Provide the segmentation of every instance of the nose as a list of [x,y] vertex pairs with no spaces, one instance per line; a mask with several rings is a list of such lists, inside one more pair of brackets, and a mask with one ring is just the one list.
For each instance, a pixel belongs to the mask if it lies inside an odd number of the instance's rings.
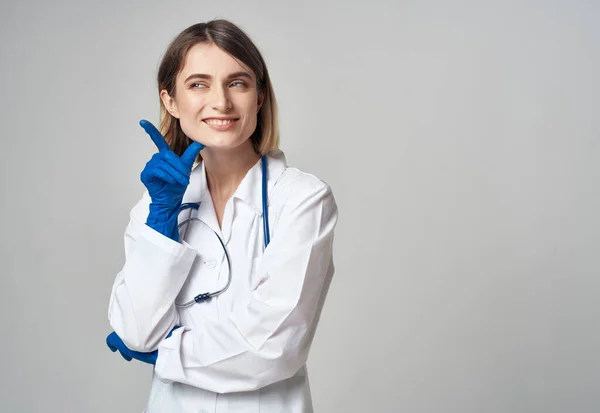
[[221,86],[216,86],[212,88],[212,98],[211,105],[213,109],[218,111],[225,112],[231,109],[232,105],[228,92],[228,88]]

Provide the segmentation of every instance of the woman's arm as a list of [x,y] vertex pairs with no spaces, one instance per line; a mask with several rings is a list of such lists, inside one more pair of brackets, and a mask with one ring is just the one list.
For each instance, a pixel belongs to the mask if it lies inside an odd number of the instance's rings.
[[125,232],[125,265],[118,274],[113,286],[109,306],[108,317],[111,326],[129,349],[142,352],[148,352],[156,350],[159,344],[180,321],[174,303],[175,299],[186,280],[196,256],[196,251],[187,244],[174,241],[152,229],[145,223],[149,212],[150,197],[146,191],[143,197],[130,212],[130,221]]
[[109,321],[115,332],[130,350],[145,352],[153,351],[178,322],[178,314],[175,308],[174,300],[186,280],[196,255],[195,250],[185,243],[179,244],[178,217],[181,203],[188,184],[193,163],[204,146],[197,142],[192,142],[181,156],[175,155],[158,129],[148,121],[142,120],[140,124],[152,139],[158,150],[147,163],[141,174],[141,180],[147,189],[143,197],[131,211],[129,224],[125,233],[125,247],[126,261],[122,271],[118,274],[114,283],[109,306]]

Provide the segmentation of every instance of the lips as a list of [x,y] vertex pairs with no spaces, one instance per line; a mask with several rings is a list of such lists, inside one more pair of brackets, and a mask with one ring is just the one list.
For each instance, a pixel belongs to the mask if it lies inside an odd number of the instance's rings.
[[224,118],[207,118],[202,121],[210,128],[216,131],[226,131],[234,127],[235,123],[239,120],[239,118],[228,117]]
[[204,119],[204,122],[210,125],[222,126],[230,124],[238,119],[236,118],[221,119],[215,118],[210,118],[208,119]]

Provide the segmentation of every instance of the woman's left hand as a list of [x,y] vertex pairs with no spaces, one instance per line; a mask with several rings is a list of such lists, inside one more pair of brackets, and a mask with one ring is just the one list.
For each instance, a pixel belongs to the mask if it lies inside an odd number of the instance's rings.
[[119,351],[123,358],[127,361],[131,361],[132,359],[136,359],[143,362],[154,365],[156,362],[158,354],[157,350],[150,352],[146,353],[134,351],[129,349],[115,332],[113,332],[107,336],[106,342],[110,350],[114,352]]

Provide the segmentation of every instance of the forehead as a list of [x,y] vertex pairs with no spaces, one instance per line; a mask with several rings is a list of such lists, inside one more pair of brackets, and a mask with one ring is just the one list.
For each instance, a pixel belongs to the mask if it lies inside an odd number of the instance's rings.
[[246,71],[254,77],[254,73],[251,69],[228,53],[223,50],[214,44],[199,43],[193,46],[188,52],[185,59],[184,66],[179,74],[183,79],[192,74],[206,74],[215,77],[225,77],[231,73],[242,71]]

